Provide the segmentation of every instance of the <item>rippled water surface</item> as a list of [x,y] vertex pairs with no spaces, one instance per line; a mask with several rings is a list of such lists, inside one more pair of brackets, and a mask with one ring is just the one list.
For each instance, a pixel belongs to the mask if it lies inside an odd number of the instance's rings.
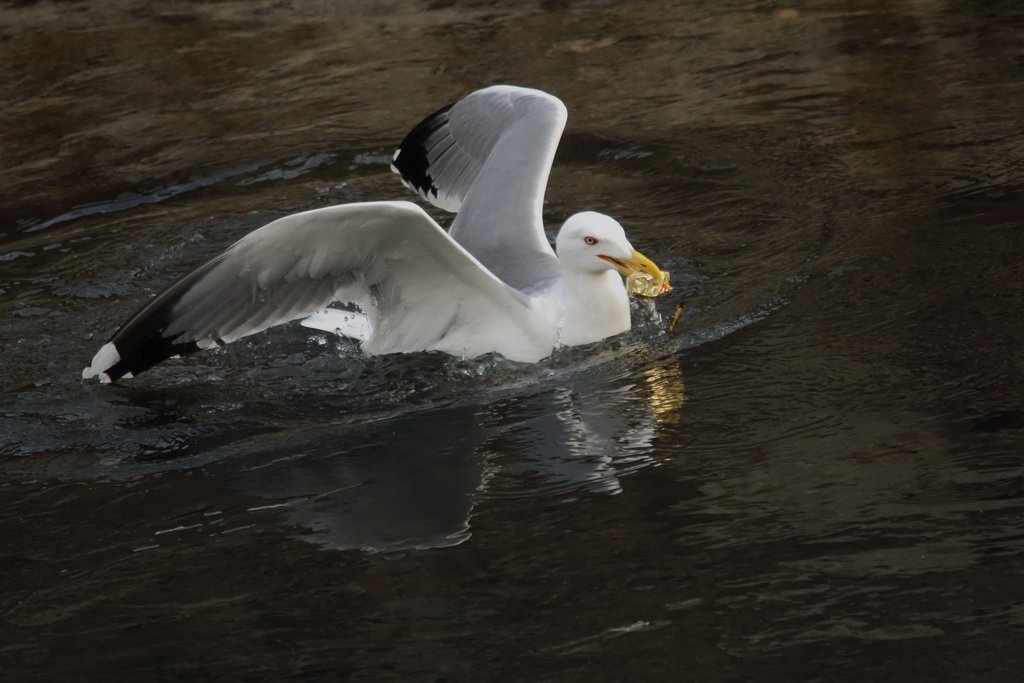
[[[1024,270],[1024,13],[1015,1],[765,2],[168,2],[103,2],[0,2],[0,347],[0,611],[0,666],[10,680],[705,681],[1019,681],[1024,663]],[[545,217],[552,229],[577,209],[600,209],[620,218],[635,245],[673,273],[675,292],[634,310],[634,331],[593,347],[564,350],[536,365],[422,355],[364,358],[348,343],[287,326],[108,387],[79,381],[80,370],[116,327],[153,294],[249,231],[286,213],[350,201],[408,197],[386,165],[395,145],[421,117],[479,87],[500,81],[543,88],[565,100],[571,116],[551,178]],[[680,304],[684,315],[671,333],[665,324]]]

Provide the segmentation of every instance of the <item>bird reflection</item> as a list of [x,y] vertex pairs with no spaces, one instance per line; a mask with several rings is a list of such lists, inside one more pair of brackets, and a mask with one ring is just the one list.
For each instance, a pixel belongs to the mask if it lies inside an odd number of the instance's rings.
[[[383,552],[448,547],[468,540],[473,509],[489,496],[572,496],[586,491],[613,493],[621,492],[623,476],[656,463],[650,456],[651,445],[661,425],[675,422],[685,401],[680,369],[672,365],[648,369],[624,379],[548,387],[536,393],[479,405],[446,407],[303,437],[286,445],[288,450],[301,456],[271,459],[236,474],[235,487],[282,505],[286,523],[303,529],[299,538],[329,548]],[[493,475],[523,479],[514,487],[502,486],[500,491],[488,491]]]
[[303,451],[300,457],[273,460],[245,470],[233,484],[247,493],[277,501],[297,501],[286,508],[286,522],[305,530],[301,538],[328,548],[379,551],[434,548],[455,545],[469,537],[468,521],[485,472],[485,459],[477,456],[476,447],[486,436],[475,420],[475,407],[431,411],[307,437],[299,437],[300,444],[290,441],[286,448]]

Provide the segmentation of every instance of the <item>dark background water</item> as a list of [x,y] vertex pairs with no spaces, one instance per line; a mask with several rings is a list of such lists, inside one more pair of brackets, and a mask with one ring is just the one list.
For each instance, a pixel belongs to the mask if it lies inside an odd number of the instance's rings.
[[[1024,40],[1024,12],[1018,2],[937,0],[758,2],[138,2],[0,2],[0,346],[0,669],[8,680],[377,680],[1018,681],[1024,661],[1024,328]],[[635,313],[635,331],[595,347],[569,350],[534,366],[428,355],[363,359],[348,344],[288,327],[159,369],[115,387],[80,382],[79,371],[115,327],[157,290],[257,226],[289,212],[342,202],[407,196],[385,165],[394,146],[421,117],[477,88],[500,81],[543,88],[565,100],[571,116],[551,180],[545,217],[553,229],[574,210],[597,209],[619,216],[636,246],[673,272],[677,290]],[[664,321],[681,303],[685,316],[671,334]]]

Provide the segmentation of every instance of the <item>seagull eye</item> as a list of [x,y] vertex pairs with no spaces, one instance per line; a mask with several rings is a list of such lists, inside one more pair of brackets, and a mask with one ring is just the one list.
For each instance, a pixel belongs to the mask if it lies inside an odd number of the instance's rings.
[[586,236],[584,239],[585,244],[592,246],[597,244],[599,240],[591,236]]

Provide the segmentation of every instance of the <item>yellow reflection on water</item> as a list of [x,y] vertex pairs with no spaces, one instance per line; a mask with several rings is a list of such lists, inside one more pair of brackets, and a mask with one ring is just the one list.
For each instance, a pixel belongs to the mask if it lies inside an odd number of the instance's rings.
[[680,411],[686,400],[682,372],[676,364],[649,368],[641,373],[649,390],[648,402],[655,420],[659,424],[677,424],[680,420]]

